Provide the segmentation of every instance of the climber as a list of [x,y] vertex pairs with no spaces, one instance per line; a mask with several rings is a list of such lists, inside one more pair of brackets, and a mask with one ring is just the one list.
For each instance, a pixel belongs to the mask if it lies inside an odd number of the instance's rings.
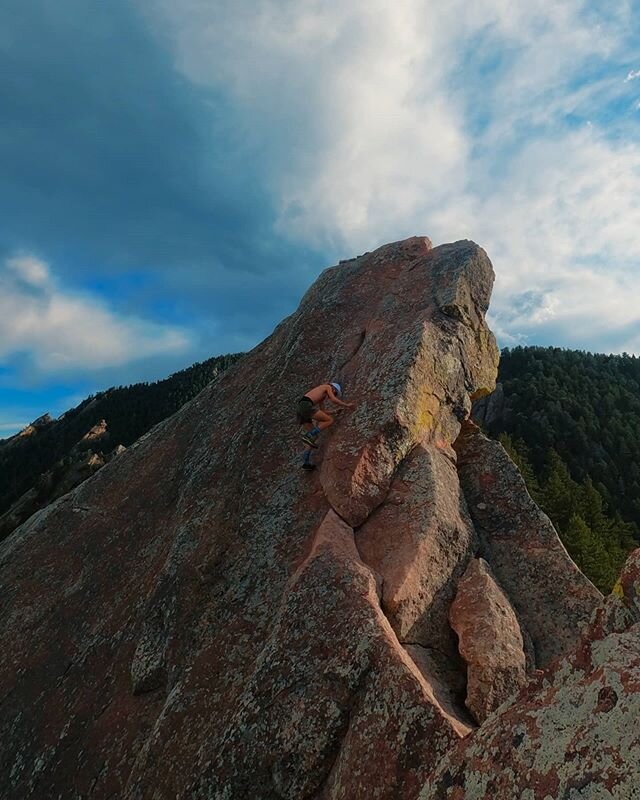
[[351,409],[355,408],[354,403],[346,403],[341,400],[342,389],[339,383],[333,382],[317,386],[309,391],[297,402],[297,420],[305,429],[302,438],[307,446],[304,451],[303,468],[309,470],[316,468],[310,461],[311,449],[318,447],[317,438],[320,432],[328,427],[334,422],[334,418],[324,411],[322,407],[326,399],[340,407]]

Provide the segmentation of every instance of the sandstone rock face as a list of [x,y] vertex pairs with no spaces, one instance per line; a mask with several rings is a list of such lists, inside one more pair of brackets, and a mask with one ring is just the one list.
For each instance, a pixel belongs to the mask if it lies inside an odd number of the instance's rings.
[[[640,794],[640,623],[634,622],[611,633],[591,631],[570,655],[553,663],[550,669],[535,678],[483,725],[449,752],[418,794],[421,800],[477,800],[526,797],[535,800],[551,798],[586,798],[616,800],[638,800]],[[624,571],[633,572],[639,551],[635,552]]]
[[37,487],[32,488],[19,498],[4,514],[0,515],[0,540],[3,539],[37,511],[49,503],[62,496],[96,473],[105,464],[105,460],[101,453],[95,453],[90,450],[77,450],[73,449],[69,457],[55,465],[53,469],[40,476]]
[[[126,449],[121,445],[110,453],[105,455],[109,440],[106,421],[103,419],[89,430],[68,452],[67,456],[54,464],[52,468],[38,477],[37,484],[16,500],[6,512],[0,515],[0,540],[4,539],[14,530],[39,510],[70,491],[96,473],[111,458]],[[50,415],[45,415],[30,426],[35,431],[54,423]]]
[[[329,374],[339,373],[346,387],[357,387],[358,406],[340,434],[329,442],[320,477],[325,495],[332,506],[352,527],[360,526],[387,493],[396,468],[415,445],[425,440],[452,442],[471,406],[469,395],[495,383],[498,356],[494,338],[484,324],[493,279],[491,264],[482,250],[469,241],[432,249],[429,240],[418,237],[386,246],[365,257],[326,271],[302,300],[299,319],[311,328],[307,334],[292,324],[295,334],[307,338],[319,336],[315,348],[325,347],[326,333],[322,321],[324,317],[334,320],[335,351],[330,363]],[[348,309],[349,320],[342,323],[342,314]],[[428,280],[420,285],[419,277],[428,273]],[[378,287],[373,297],[371,286]]]
[[631,553],[627,560],[619,581],[614,590],[617,595],[621,597],[626,606],[638,621],[640,621],[640,547]]
[[[457,483],[450,448],[475,391],[494,385],[498,351],[484,320],[494,274],[486,254],[470,241],[435,248],[417,236],[324,271],[298,307],[266,340],[177,413],[103,467],[97,475],[34,516],[5,542],[0,553],[2,586],[0,685],[2,697],[3,774],[10,775],[7,798],[35,796],[46,787],[64,796],[272,798],[283,797],[353,798],[365,790],[378,797],[413,796],[441,754],[469,729],[463,709],[454,709],[448,689],[425,646],[419,669],[382,611],[375,588],[384,582],[357,554],[353,530],[359,526],[372,551],[383,553],[382,543],[361,528],[374,510],[387,514],[386,499],[400,465],[420,445],[399,474],[394,488],[408,510],[430,505],[448,515],[438,523],[426,508],[404,539],[405,568],[417,597],[402,589],[398,563],[390,602],[400,609],[394,624],[402,634],[420,629],[417,639],[430,645],[445,637],[447,604],[438,595],[453,597],[452,572],[461,574],[473,548],[473,533]],[[357,409],[344,414],[324,436],[316,474],[302,472],[294,403],[311,386],[338,378]],[[423,560],[430,547],[443,574],[423,581],[410,561]],[[428,623],[423,611],[434,604],[443,619]],[[454,553],[446,553],[446,541],[460,534],[462,540]]]
[[526,683],[525,660],[523,640],[517,618],[507,597],[497,584],[486,561],[480,558],[472,560],[459,583],[454,601],[450,606],[449,617],[452,627],[458,635],[460,651],[467,665],[467,693],[466,704],[476,720],[481,723],[496,709]]
[[454,450],[424,443],[416,447],[397,470],[386,499],[357,532],[357,544],[364,560],[382,579],[382,606],[401,643],[427,648],[429,655],[441,669],[459,664],[456,641],[448,622],[448,609],[454,595],[456,583],[479,544],[457,478]]
[[486,437],[472,422],[466,420],[462,433],[455,443],[460,480],[474,524],[482,543],[481,550],[516,611],[523,632],[533,643],[536,667],[546,667],[554,658],[566,654],[579,640],[581,628],[586,625],[601,599],[601,594],[579,570],[569,557],[549,519],[535,504],[528,494],[522,476],[499,443]]
[[10,447],[18,442],[22,439],[30,436],[50,426],[54,421],[50,414],[47,413],[39,417],[16,434],[6,439],[0,441],[0,447]]
[[[33,516],[0,546],[0,718],[2,794],[9,800],[39,797],[246,800],[342,800],[364,798],[414,800],[473,725],[463,706],[466,672],[447,618],[460,578],[477,555],[485,557],[543,658],[570,645],[576,620],[589,617],[598,599],[549,532],[534,531],[530,547],[521,528],[501,530],[496,486],[504,480],[511,493],[506,513],[517,510],[523,524],[536,516],[518,509],[516,472],[487,448],[488,463],[506,472],[486,478],[484,459],[474,461],[475,446],[452,447],[474,394],[494,387],[498,352],[484,320],[493,280],[491,264],[481,247],[466,241],[435,248],[417,236],[327,269],[274,333],[172,417],[159,424],[90,479]],[[323,434],[315,473],[302,472],[294,404],[311,385],[337,378],[356,405]],[[544,548],[552,549],[557,589],[551,601],[528,598],[547,613],[526,614],[524,566],[510,571],[507,552],[545,568]],[[477,515],[482,503],[496,507],[495,515]],[[560,601],[562,590],[571,596],[567,610]]]

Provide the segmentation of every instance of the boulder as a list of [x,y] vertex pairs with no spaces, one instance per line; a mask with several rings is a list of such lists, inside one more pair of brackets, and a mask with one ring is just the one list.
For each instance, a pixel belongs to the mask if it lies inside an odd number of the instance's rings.
[[481,558],[471,561],[458,585],[455,598],[449,610],[449,617],[452,627],[458,636],[460,652],[467,666],[467,690],[466,705],[477,722],[481,723],[504,702],[526,683],[524,643],[516,615],[508,599],[496,582],[486,561]]

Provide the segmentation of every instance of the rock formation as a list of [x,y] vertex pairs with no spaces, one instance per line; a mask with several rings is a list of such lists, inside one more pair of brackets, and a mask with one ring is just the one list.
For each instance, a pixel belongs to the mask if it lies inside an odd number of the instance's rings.
[[[635,606],[637,577],[621,581],[616,608],[598,610],[600,595],[569,559],[547,519],[536,509],[504,450],[466,423],[473,395],[494,385],[498,352],[484,319],[494,278],[484,250],[468,241],[432,248],[428,239],[415,236],[327,269],[273,334],[186,405],[80,486],[31,518],[0,546],[1,633],[0,666],[0,770],[6,799],[37,797],[252,800],[346,800],[454,796],[468,770],[481,771],[464,747],[485,747],[484,731],[527,702],[505,696],[522,681],[521,671],[504,681],[472,676],[469,640],[459,624],[460,643],[449,623],[451,605],[463,606],[465,583],[482,557],[495,582],[492,629],[502,608],[511,622],[500,634],[537,682],[536,668],[581,651],[580,624],[603,630],[627,624]],[[311,385],[338,378],[355,406],[324,433],[315,473],[302,472],[294,403]],[[601,656],[631,670],[633,657],[620,642]],[[506,701],[474,731],[499,698]],[[501,729],[513,744],[517,728]],[[609,691],[601,707],[614,703]]]
[[502,420],[505,414],[505,404],[504,389],[502,383],[497,382],[493,392],[484,395],[476,399],[473,405],[472,412],[472,420],[486,430],[491,430],[493,425]]
[[55,422],[49,413],[45,413],[26,426],[16,434],[6,439],[0,439],[0,447],[10,447],[35,434],[50,427]]
[[[640,611],[637,604],[640,550],[636,550],[630,557],[621,576],[620,598],[613,595],[596,611],[578,646],[564,658],[557,659],[548,670],[539,673],[507,704],[468,737],[457,744],[442,760],[419,794],[420,800],[483,800],[487,798],[584,798],[620,800],[637,800],[640,796]],[[609,610],[607,623],[602,624],[602,612]],[[610,613],[615,604],[618,613]]]
[[[36,512],[70,491],[97,472],[107,461],[126,450],[121,444],[109,452],[109,436],[105,419],[94,426],[69,450],[67,455],[54,464],[52,468],[39,476],[36,484],[15,501],[5,513],[0,515],[0,540],[6,538],[10,533],[27,520]],[[41,420],[47,419],[46,425],[55,423],[49,416],[45,415]]]
[[526,661],[522,633],[516,616],[507,597],[497,584],[486,561],[480,558],[472,560],[457,586],[455,598],[449,609],[449,618],[453,629],[458,635],[460,652],[467,664],[467,693],[466,704],[476,720],[482,722],[505,701],[526,683],[525,670]]

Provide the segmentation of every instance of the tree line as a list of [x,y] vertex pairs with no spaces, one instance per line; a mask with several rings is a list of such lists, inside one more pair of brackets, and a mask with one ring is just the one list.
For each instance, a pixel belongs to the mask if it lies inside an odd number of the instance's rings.
[[498,378],[504,389],[504,406],[487,425],[489,434],[500,439],[522,472],[531,495],[550,517],[569,552],[583,572],[604,592],[610,590],[630,549],[638,546],[640,522],[640,359],[630,354],[608,355],[550,347],[517,347],[502,351]]

